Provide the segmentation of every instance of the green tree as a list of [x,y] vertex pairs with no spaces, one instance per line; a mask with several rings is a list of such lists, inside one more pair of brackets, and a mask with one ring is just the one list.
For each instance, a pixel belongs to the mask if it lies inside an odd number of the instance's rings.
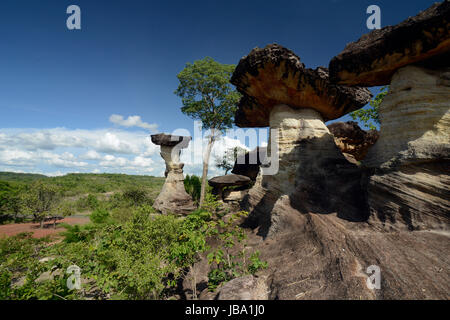
[[16,220],[17,215],[20,211],[20,203],[21,205],[20,196],[20,188],[14,184],[4,181],[0,181],[0,221],[8,219],[12,216]]
[[376,96],[376,97],[369,102],[369,107],[367,108],[357,110],[349,114],[353,120],[361,121],[364,125],[368,127],[372,130],[376,130],[376,124],[380,125],[379,111],[379,107],[382,102],[384,97],[387,95],[389,87],[384,85]]
[[245,149],[238,146],[227,149],[222,157],[217,157],[216,160],[216,166],[217,168],[225,170],[225,175],[227,175],[229,171],[233,169],[234,165],[235,162],[238,156],[243,155],[244,155],[246,151]]
[[40,226],[42,229],[44,220],[46,216],[54,216],[58,214],[58,212],[60,201],[60,196],[56,187],[52,185],[44,183],[42,181],[38,181],[30,185],[29,190],[28,190],[22,194],[22,213],[29,215],[33,215],[35,221],[40,221]]
[[192,118],[201,121],[203,130],[210,130],[207,147],[203,155],[203,165],[201,191],[199,205],[202,206],[205,197],[209,158],[214,142],[223,131],[232,126],[237,103],[240,98],[240,94],[231,85],[229,81],[236,65],[226,65],[215,61],[209,57],[191,63],[187,63],[185,68],[176,76],[180,82],[175,94],[181,97],[183,106],[181,109],[183,113]]

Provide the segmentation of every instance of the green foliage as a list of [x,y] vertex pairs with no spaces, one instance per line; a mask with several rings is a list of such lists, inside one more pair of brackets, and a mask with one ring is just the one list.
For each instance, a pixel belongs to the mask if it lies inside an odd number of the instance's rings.
[[201,181],[199,177],[194,175],[189,176],[187,174],[184,180],[184,186],[187,193],[191,196],[194,201],[198,202],[200,198],[201,186]]
[[203,157],[203,169],[199,204],[202,205],[204,200],[207,182],[207,174],[210,155],[214,142],[219,134],[232,126],[237,104],[241,96],[230,83],[230,79],[235,68],[235,65],[228,65],[220,64],[209,57],[193,62],[193,64],[187,63],[185,67],[177,76],[180,83],[175,92],[182,100],[182,106],[181,111],[191,118],[202,122],[202,129],[211,131],[208,140],[208,144]]
[[12,182],[0,181],[0,222],[8,221],[6,220],[11,219],[15,219],[20,212],[22,207],[21,194],[23,187],[23,185]]
[[387,94],[389,90],[389,86],[383,86],[377,96],[369,102],[369,107],[362,109],[357,110],[349,114],[353,120],[357,120],[362,122],[365,126],[371,128],[369,129],[373,130],[377,129],[375,124],[380,124],[379,111],[379,107],[382,103],[383,99]]
[[[213,267],[209,277],[209,286],[212,290],[223,282],[243,274],[254,273],[268,265],[259,259],[259,253],[254,253],[248,258],[245,249],[245,234],[237,224],[247,213],[241,212],[222,220],[224,213],[211,195],[205,202],[206,206],[197,210],[185,217],[155,214],[153,209],[148,203],[128,209],[133,213],[126,221],[119,223],[112,221],[108,210],[100,205],[91,215],[92,223],[81,226],[64,225],[66,229],[64,242],[49,245],[49,239],[33,239],[30,234],[24,234],[0,240],[0,299],[81,299],[85,291],[96,290],[98,298],[127,299],[164,299],[173,295],[178,282],[184,278],[186,270],[198,260],[201,253],[210,252],[208,256]],[[64,272],[71,264],[81,267],[83,281],[81,291],[67,289],[66,282],[69,275]],[[41,281],[36,281],[43,272],[53,272],[51,278]],[[52,257],[50,261],[42,263],[37,260],[43,257]],[[212,250],[208,244],[209,240],[217,245]],[[19,279],[24,279],[20,285],[17,284]]]
[[89,217],[92,222],[94,223],[98,223],[98,224],[107,222],[107,220],[110,216],[109,211],[104,208],[97,208],[91,213]]
[[146,191],[143,189],[139,187],[128,187],[123,193],[123,198],[125,201],[129,201],[132,205],[136,206],[140,206],[144,204],[147,204],[152,205],[153,201],[148,197]]
[[238,156],[244,155],[246,151],[245,149],[238,146],[235,147],[227,149],[222,157],[223,158],[216,158],[216,166],[217,168],[225,170],[225,175],[228,174],[228,171],[232,170],[234,166],[234,164]]
[[248,268],[248,272],[251,274],[255,274],[257,272],[262,269],[266,269],[268,267],[268,263],[261,260],[260,259],[260,253],[259,251],[255,251],[250,257],[250,263],[247,268]]
[[[67,275],[62,274],[56,275],[51,279],[41,282],[38,279],[40,274],[44,272],[49,272],[53,269],[51,264],[41,263],[37,259],[48,245],[49,238],[37,239],[33,239],[30,233],[23,233],[18,235],[0,240],[0,299],[20,300],[39,299],[47,300],[54,299],[59,300],[62,296],[66,299],[71,299],[76,298],[76,293],[69,291],[66,285]],[[25,276],[20,272],[26,270]]]
[[51,215],[58,215],[57,209],[61,199],[57,188],[53,185],[38,180],[30,185],[26,191],[22,195],[22,200],[21,198],[22,205],[21,212],[26,215],[33,215],[35,220],[42,222],[45,217]]
[[240,95],[229,82],[236,65],[228,65],[222,64],[209,57],[191,63],[187,63],[186,66],[177,76],[180,83],[175,94],[182,98],[182,112],[192,118],[202,121],[203,129],[216,129],[222,131],[232,126],[237,103],[240,99]]
[[247,215],[247,212],[242,211],[232,215],[227,221],[219,220],[210,223],[210,235],[215,237],[220,240],[221,246],[211,251],[207,257],[209,262],[213,267],[208,275],[208,286],[209,290],[213,291],[222,283],[247,274],[254,274],[258,271],[267,267],[267,263],[260,260],[258,251],[251,254],[249,259],[247,256],[246,247],[246,236],[242,228],[238,226],[237,222]]

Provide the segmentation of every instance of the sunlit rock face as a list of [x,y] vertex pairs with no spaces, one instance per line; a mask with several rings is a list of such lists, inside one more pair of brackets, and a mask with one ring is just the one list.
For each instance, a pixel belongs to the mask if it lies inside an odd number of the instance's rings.
[[152,142],[161,146],[161,155],[165,162],[166,166],[166,172],[165,170],[166,179],[161,192],[155,200],[153,206],[156,210],[165,214],[169,213],[180,214],[187,214],[195,210],[195,207],[191,197],[186,193],[184,186],[184,181],[183,168],[184,164],[180,162],[180,157],[181,149],[187,147],[191,137],[183,137],[160,134],[152,136]]
[[231,82],[243,96],[239,103],[235,116],[235,124],[239,127],[265,127],[270,126],[271,130],[266,162],[262,164],[254,186],[241,203],[250,213],[247,223],[249,227],[258,228],[260,234],[265,237],[302,229],[302,223],[297,224],[299,215],[310,213],[338,213],[339,217],[360,222],[366,216],[364,208],[364,196],[360,184],[360,172],[357,166],[348,162],[336,145],[332,136],[323,121],[336,119],[367,104],[372,96],[367,88],[349,87],[331,83],[327,68],[321,67],[314,69],[306,68],[294,52],[277,44],[271,44],[263,48],[255,48],[246,56],[241,59],[232,76]]
[[[318,112],[312,109],[293,109],[285,105],[279,105],[274,107],[270,115],[270,125],[271,129],[268,150],[268,158],[271,163],[264,165],[257,178],[255,184],[243,202],[244,208],[250,212],[247,224],[251,227],[259,227],[259,233],[265,237],[284,232],[289,232],[298,227],[295,222],[301,213],[329,213],[338,212],[341,218],[360,221],[364,219],[364,206],[363,193],[360,187],[360,172],[358,168],[346,160],[336,145],[333,138]],[[265,167],[272,165],[278,159],[279,171],[274,174],[267,174]],[[275,138],[277,143],[272,143]]]
[[373,221],[380,222],[385,226],[396,228],[407,228],[411,230],[431,228],[447,229],[449,225],[450,203],[450,69],[431,70],[413,66],[408,66],[397,71],[393,77],[388,95],[384,99],[379,109],[381,121],[380,138],[369,152],[364,162],[367,167],[374,169],[375,174],[369,179],[368,192]]
[[447,158],[450,154],[450,72],[430,70],[413,66],[409,66],[399,70],[392,79],[389,92],[385,97],[380,108],[380,138],[369,153],[365,164],[371,167],[390,167],[410,163]]

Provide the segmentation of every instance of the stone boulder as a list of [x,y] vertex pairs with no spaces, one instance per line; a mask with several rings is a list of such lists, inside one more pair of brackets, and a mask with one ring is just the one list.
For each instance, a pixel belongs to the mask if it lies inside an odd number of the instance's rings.
[[251,179],[247,176],[232,174],[221,176],[212,178],[208,181],[209,185],[213,187],[213,194],[217,195],[219,199],[223,199],[223,189],[226,187],[238,187],[247,186],[251,183]]
[[361,129],[357,123],[353,121],[346,122],[337,122],[330,124],[327,126],[334,138],[335,142],[346,158],[350,157],[358,161],[363,160],[367,154],[368,150],[375,144],[379,136],[379,132],[375,130],[366,131]]
[[252,275],[248,275],[242,277],[236,278],[226,283],[220,288],[216,297],[217,300],[269,300],[269,288],[267,282],[265,278],[258,278]]

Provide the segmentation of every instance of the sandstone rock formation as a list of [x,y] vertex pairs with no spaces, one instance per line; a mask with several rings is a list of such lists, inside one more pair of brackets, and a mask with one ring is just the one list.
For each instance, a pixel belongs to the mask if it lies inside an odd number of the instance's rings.
[[251,275],[247,275],[242,277],[236,278],[228,282],[221,288],[217,295],[217,300],[268,300],[269,296],[268,286],[265,278],[257,278]]
[[166,168],[165,174],[166,180],[160,193],[154,202],[153,207],[157,210],[165,214],[169,213],[182,214],[187,214],[196,209],[191,197],[186,192],[184,186],[183,168],[184,164],[180,162],[180,157],[181,149],[188,147],[191,137],[177,136],[165,134],[157,134],[151,136],[151,139],[154,144],[161,146],[161,157],[165,160]]
[[363,163],[368,169],[368,201],[371,213],[371,223],[380,225],[387,228],[415,230],[420,229],[448,229],[450,225],[450,48],[450,1],[444,1],[394,27],[388,27],[369,33],[356,42],[348,45],[345,50],[330,62],[330,74],[339,84],[366,85],[379,85],[390,84],[390,89],[379,108],[379,114],[381,122],[379,139],[369,151]]
[[361,37],[358,41],[348,44],[342,52],[331,60],[329,67],[331,80],[346,85],[371,86],[377,86],[389,84],[394,73],[400,68],[413,63],[422,62],[424,66],[437,65],[445,66],[450,59],[450,1],[446,0],[433,6],[395,26],[389,26],[371,32]]
[[[223,199],[223,189],[226,187],[234,187],[247,186],[250,184],[251,180],[249,177],[240,175],[233,174],[229,174],[229,175],[220,176],[216,177],[213,178],[208,181],[209,185],[213,187],[213,194],[217,195],[219,199]],[[228,195],[229,197],[229,192]]]
[[314,69],[305,68],[304,64],[300,62],[300,58],[288,49],[276,44],[271,44],[262,49],[255,48],[246,56],[241,59],[233,74],[231,81],[243,95],[236,113],[235,120],[236,125],[240,127],[269,127],[270,116],[273,106],[284,104],[294,109],[312,108],[321,114],[322,119],[326,121],[338,118],[345,114],[363,107],[371,97],[370,91],[362,88],[355,88],[337,85],[330,83],[327,68],[321,67]]
[[334,137],[335,142],[346,158],[350,161],[354,160],[359,161],[365,158],[368,151],[375,143],[379,137],[379,134],[377,130],[363,131],[356,122],[352,121],[346,122],[335,122],[327,126],[329,130]]
[[441,72],[413,66],[407,66],[397,71],[393,76],[389,94],[385,98],[380,108],[381,128],[380,139],[369,152],[365,162],[366,166],[375,170],[375,174],[371,176],[368,186],[369,204],[374,217],[385,225],[404,226],[411,230],[427,228],[448,229],[450,225],[450,83],[445,83]]
[[267,148],[263,147],[258,147],[251,151],[241,156],[236,159],[234,166],[231,172],[234,174],[247,176],[253,181],[255,180],[259,172],[261,164],[265,163],[266,158]]
[[[278,45],[270,45],[263,49],[255,49],[247,56],[242,58],[234,73],[231,81],[243,95],[235,119],[237,125],[241,127],[248,126],[252,127],[271,126],[267,155],[271,163],[263,165],[254,185],[242,205],[250,213],[247,225],[253,228],[259,227],[260,234],[266,237],[295,227],[291,222],[291,216],[309,212],[322,213],[339,212],[339,217],[356,221],[361,221],[367,218],[364,196],[360,183],[360,172],[357,166],[348,162],[337,147],[332,136],[324,123],[324,119],[335,119],[366,104],[372,96],[367,89],[353,88],[331,84],[328,80],[328,71],[324,68],[306,69],[294,53]],[[270,173],[267,167],[272,167],[277,161],[279,170]]]

